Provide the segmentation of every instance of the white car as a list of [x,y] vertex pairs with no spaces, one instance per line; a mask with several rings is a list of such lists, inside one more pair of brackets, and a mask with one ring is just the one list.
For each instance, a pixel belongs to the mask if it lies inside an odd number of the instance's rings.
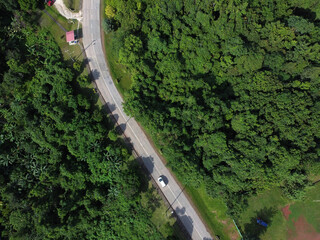
[[166,184],[161,176],[158,178],[158,180],[159,182],[162,187],[165,187],[166,185]]

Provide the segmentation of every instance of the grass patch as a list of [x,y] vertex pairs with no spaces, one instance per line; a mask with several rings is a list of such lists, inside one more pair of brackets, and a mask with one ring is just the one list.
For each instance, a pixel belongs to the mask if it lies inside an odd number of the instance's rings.
[[165,239],[171,236],[175,236],[175,239],[184,240],[185,238],[180,229],[174,217],[171,217],[170,211],[167,211],[168,207],[166,206],[154,187],[150,180],[145,184],[148,184],[146,191],[141,193],[141,202],[143,207],[151,209],[152,213],[151,222],[157,227],[158,231],[162,234]]
[[308,178],[311,182],[315,182],[320,181],[320,162],[317,162],[313,163],[309,162],[307,163],[306,164],[306,170],[308,177]]
[[67,7],[72,11],[78,12],[80,9],[80,1],[82,0],[63,0],[63,1],[66,6]]
[[[119,63],[118,57],[114,49],[113,40],[112,42],[114,33],[112,32],[107,34],[103,31],[104,37],[104,43],[105,47],[106,61],[109,68],[110,72],[111,75],[115,85],[120,93],[123,95],[131,88],[132,82],[132,77],[127,67]],[[105,1],[101,1],[101,19],[102,21],[105,17],[104,8],[105,10],[106,5]]]
[[[308,189],[305,197],[303,200],[294,202],[283,196],[281,191],[278,187],[264,192],[256,196],[249,198],[248,203],[248,208],[243,212],[238,220],[239,226],[243,234],[249,238],[261,239],[262,240],[274,239],[285,240],[288,236],[288,229],[294,229],[293,219],[295,222],[300,216],[304,216],[308,222],[314,227],[317,232],[320,232],[320,210],[319,212],[320,204],[320,188],[320,184],[316,184],[315,186]],[[291,213],[288,220],[283,216],[282,209],[289,204]],[[259,217],[268,223],[268,228],[264,228],[256,223],[257,216]]]
[[320,184],[318,183],[307,191],[305,199],[302,201],[298,201],[291,205],[290,208],[291,213],[289,219],[290,220],[296,220],[302,215],[306,218],[307,222],[311,224],[315,229],[316,231],[320,233]]
[[110,71],[113,81],[114,79],[115,84],[122,94],[126,91],[130,89],[132,82],[131,78],[131,74],[128,71],[127,67],[119,63],[118,64],[118,59],[113,50],[112,41],[113,32],[108,34],[105,34],[105,46],[107,61]]
[[[80,46],[76,45],[70,45],[66,42],[66,38],[65,33],[46,13],[42,12],[41,11],[41,15],[39,19],[39,23],[41,27],[48,29],[58,44],[61,50],[64,60],[65,60],[71,64],[73,60],[72,59],[80,61],[83,61],[83,57],[81,53],[82,53]],[[54,7],[46,7],[47,12],[61,24],[67,31],[76,30],[78,27],[78,22],[76,21],[70,21],[60,15]]]
[[188,187],[187,185],[186,190],[189,196],[191,197],[193,202],[196,206],[202,217],[208,226],[215,235],[219,235],[220,239],[241,239],[232,221],[226,213],[227,211],[227,207],[222,200],[218,199],[211,198],[206,192],[204,186],[200,186],[199,188]]
[[[289,203],[289,200],[283,196],[281,190],[278,188],[274,188],[274,189],[266,191],[256,196],[249,198],[248,203],[248,207],[241,215],[240,219],[238,219],[239,226],[243,235],[250,237],[255,237],[263,239],[286,239],[286,221],[282,214],[281,210],[285,205]],[[268,228],[265,228],[257,224],[256,220],[258,217],[268,223]]]

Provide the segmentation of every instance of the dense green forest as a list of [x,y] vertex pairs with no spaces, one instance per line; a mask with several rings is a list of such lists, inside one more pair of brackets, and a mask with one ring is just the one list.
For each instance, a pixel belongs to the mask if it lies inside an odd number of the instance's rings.
[[101,110],[94,103],[95,96],[90,88],[85,88],[89,79],[78,70],[79,66],[73,69],[63,62],[59,47],[48,32],[36,26],[31,18],[38,15],[33,12],[23,12],[15,1],[0,1],[0,57],[1,61],[0,86],[0,239],[7,239],[110,239],[162,239],[162,237],[150,220],[152,210],[141,207],[141,174],[127,150],[115,136],[112,125]]
[[232,214],[239,211],[246,196],[279,185],[285,194],[292,198],[298,198],[302,196],[306,186],[310,185],[308,174],[319,174],[320,138],[320,4],[318,0],[225,0],[221,1],[205,0],[106,0],[107,7],[105,11],[108,18],[104,23],[104,29],[113,33],[113,45],[120,62],[129,68],[133,76],[132,90],[127,91],[125,109],[145,126],[168,161],[169,166],[183,178],[184,183],[196,186],[200,182],[205,183],[207,191],[213,197],[219,196],[225,198]]

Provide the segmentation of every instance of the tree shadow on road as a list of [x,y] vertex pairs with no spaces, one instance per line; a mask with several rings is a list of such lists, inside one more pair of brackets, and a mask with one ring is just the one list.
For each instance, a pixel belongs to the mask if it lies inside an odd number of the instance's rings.
[[96,80],[101,76],[100,72],[96,69],[95,69],[90,72],[92,77],[93,77],[94,80]]
[[186,211],[185,207],[179,208],[180,207],[176,207],[174,211],[175,211],[175,213],[178,218],[177,222],[178,221],[180,221],[188,233],[188,235],[192,236],[193,231],[194,227],[193,225],[193,221],[191,217],[186,215],[185,213]]
[[[130,162],[128,167],[135,170],[135,172],[139,178],[140,186],[139,191],[142,192],[147,192],[149,187],[149,181],[152,180],[151,174],[150,174],[149,170],[153,171],[154,166],[154,162],[152,157],[139,157],[133,161]],[[145,164],[146,162],[148,166],[148,169]]]

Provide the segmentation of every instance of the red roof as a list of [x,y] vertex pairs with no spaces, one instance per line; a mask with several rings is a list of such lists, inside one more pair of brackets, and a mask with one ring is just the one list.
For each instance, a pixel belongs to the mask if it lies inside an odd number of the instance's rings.
[[69,42],[75,40],[74,31],[68,31],[70,32],[66,32],[66,41]]

